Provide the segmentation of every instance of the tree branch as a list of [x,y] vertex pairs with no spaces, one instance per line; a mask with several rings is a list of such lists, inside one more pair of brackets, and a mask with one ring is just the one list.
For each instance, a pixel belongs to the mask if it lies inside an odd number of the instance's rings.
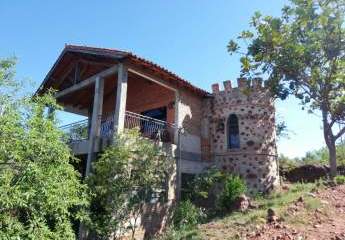
[[345,135],[345,126],[333,137],[336,139],[337,139],[343,135],[344,133]]

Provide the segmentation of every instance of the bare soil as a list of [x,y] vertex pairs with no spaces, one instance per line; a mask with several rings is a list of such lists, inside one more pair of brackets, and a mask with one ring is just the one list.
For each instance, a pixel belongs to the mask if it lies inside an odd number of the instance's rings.
[[[260,225],[256,222],[254,226],[238,226],[234,227],[222,222],[214,222],[202,225],[199,228],[202,233],[203,239],[208,239],[213,240],[219,239],[223,240],[228,239],[266,240],[299,240],[310,239],[321,240],[325,239],[338,240],[345,240],[345,185],[338,185],[340,186],[328,187],[308,194],[308,201],[302,196],[290,204],[282,216],[277,215],[277,220],[270,223],[263,221]],[[313,208],[313,201],[310,201],[311,198],[316,200]],[[236,231],[235,235],[228,233],[232,233]]]

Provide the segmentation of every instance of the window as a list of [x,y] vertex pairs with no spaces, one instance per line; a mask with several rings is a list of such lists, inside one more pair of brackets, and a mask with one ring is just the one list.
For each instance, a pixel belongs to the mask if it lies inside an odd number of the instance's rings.
[[240,144],[239,131],[238,117],[235,114],[231,114],[228,119],[228,124],[227,122],[228,128],[228,148],[231,149],[236,149],[240,148]]

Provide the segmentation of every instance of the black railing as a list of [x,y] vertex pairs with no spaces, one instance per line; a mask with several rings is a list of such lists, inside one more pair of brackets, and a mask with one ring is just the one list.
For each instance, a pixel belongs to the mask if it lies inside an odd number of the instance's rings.
[[[175,129],[175,125],[170,123],[128,111],[126,111],[125,116],[125,120],[124,124],[126,129],[138,128],[142,135],[153,140],[165,142],[173,142],[174,135]],[[60,127],[65,133],[66,137],[68,141],[78,141],[88,139],[89,128],[87,119]],[[102,119],[100,133],[102,137],[111,137],[114,127],[113,114],[109,114]]]
[[143,136],[151,139],[160,141],[165,142],[173,142],[174,133],[175,129],[175,125],[170,123],[142,115],[135,113],[127,111],[126,110],[125,119],[125,128],[131,129],[132,128],[138,128],[141,133]]

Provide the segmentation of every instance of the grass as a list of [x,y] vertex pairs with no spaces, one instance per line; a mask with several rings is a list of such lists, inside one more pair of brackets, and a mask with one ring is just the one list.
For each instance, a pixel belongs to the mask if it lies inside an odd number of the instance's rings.
[[345,184],[345,176],[339,175],[334,178],[335,183],[340,185],[341,184]]
[[171,228],[167,229],[163,235],[162,235],[155,239],[158,240],[200,240],[202,239],[199,233],[197,228],[187,227],[189,228],[183,228],[177,229]]
[[[205,233],[207,232],[210,234],[215,236],[220,239],[239,239],[238,232],[249,231],[253,231],[259,225],[266,223],[267,211],[271,207],[281,219],[287,222],[293,222],[297,224],[304,224],[307,220],[305,212],[316,209],[321,207],[321,202],[309,194],[311,192],[319,188],[323,188],[323,185],[319,183],[298,183],[290,186],[289,191],[278,190],[266,196],[258,196],[253,199],[255,204],[258,205],[258,209],[253,209],[243,213],[241,212],[235,212],[228,215],[221,219],[215,219],[213,222],[219,226],[209,229],[206,225],[200,229]],[[290,216],[287,211],[289,205],[298,200],[302,195],[305,207],[300,213],[302,217]],[[221,233],[217,232],[220,228],[226,228],[232,230],[227,232],[227,238],[224,238]]]
[[[177,230],[172,228],[167,230],[165,234],[158,239],[161,240],[170,240],[199,239],[242,239],[238,234],[240,232],[255,231],[256,227],[266,223],[267,211],[271,207],[279,217],[283,219],[286,223],[300,225],[308,222],[308,211],[310,211],[321,208],[322,204],[318,199],[313,197],[310,193],[318,189],[324,188],[321,182],[315,183],[299,183],[290,185],[288,190],[278,190],[266,196],[255,196],[252,201],[258,206],[258,208],[243,212],[234,212],[228,215],[215,217],[208,223],[200,225],[196,228],[181,229]],[[303,197],[304,208],[301,209],[297,216],[291,216],[287,211],[289,206],[301,197]]]

